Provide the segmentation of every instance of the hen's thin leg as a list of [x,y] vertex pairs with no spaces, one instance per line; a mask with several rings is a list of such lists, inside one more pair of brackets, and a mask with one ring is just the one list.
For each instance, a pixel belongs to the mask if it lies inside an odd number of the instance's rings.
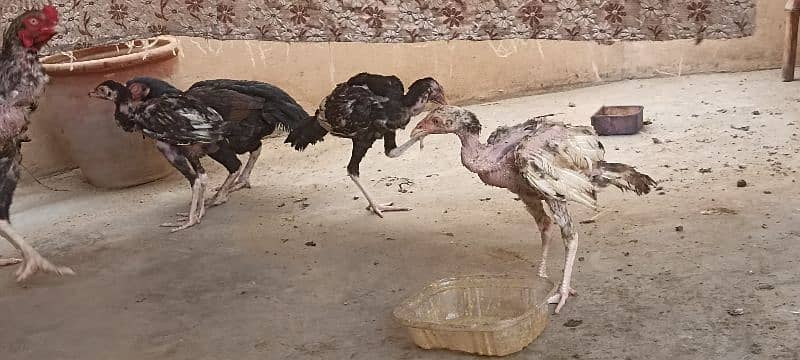
[[[204,216],[206,211],[205,201],[206,201],[204,196],[202,199],[198,199],[197,203],[195,207],[198,220],[198,224]],[[208,186],[208,177],[204,172],[198,175],[197,181],[200,187],[199,193],[203,196],[205,193]],[[178,218],[179,216],[183,220],[188,220],[190,216],[189,212],[183,213],[177,213]],[[192,191],[194,192],[194,187],[192,187]]]
[[552,221],[550,217],[546,213],[543,207],[542,201],[539,199],[526,199],[526,207],[529,212],[534,218],[539,229],[542,243],[541,254],[541,260],[538,269],[538,276],[546,278],[548,277],[546,264],[551,238],[549,231]]
[[561,229],[562,236],[565,246],[565,260],[563,278],[557,294],[548,299],[548,302],[557,304],[555,313],[559,313],[561,309],[570,295],[576,295],[576,292],[570,287],[573,267],[577,252],[578,242],[577,232],[574,230],[571,217],[567,211],[566,202],[555,200],[548,200],[548,204],[553,214],[554,219]]
[[[156,144],[157,149],[161,152],[170,164],[175,168],[186,178],[189,183],[190,187],[194,187],[194,183],[197,178],[197,173],[195,172],[187,158],[183,155],[179,148],[163,142],[157,141]],[[177,216],[183,218],[188,218],[189,213],[177,213]],[[166,226],[168,224],[162,224],[162,226]]]
[[210,200],[210,207],[212,207],[226,203],[230,198],[230,194],[233,190],[234,183],[236,179],[241,173],[242,169],[241,168],[235,172],[229,174],[214,196]]
[[382,212],[401,211],[409,211],[412,209],[405,207],[399,207],[393,206],[393,203],[377,204],[370,195],[360,182],[357,175],[350,174],[351,178],[356,185],[361,191],[369,203],[370,204],[367,209],[370,210],[378,216],[383,217]]
[[192,191],[192,198],[189,211],[186,222],[182,223],[165,223],[160,225],[163,227],[174,227],[173,232],[185,229],[197,224],[202,216],[202,211],[198,213],[198,206],[203,199],[198,199],[197,196],[202,195],[201,191],[205,185],[207,178],[202,167],[197,159],[191,159],[185,156],[183,152],[177,147],[161,142],[157,142],[157,147],[172,165],[182,173],[190,183]]
[[200,223],[206,212],[206,206],[205,193],[208,186],[208,177],[202,168],[200,170],[198,178],[200,183],[200,187],[198,197],[199,195],[197,206],[197,223]]
[[165,223],[160,226],[167,227],[175,227],[170,232],[174,232],[186,229],[199,223],[200,217],[199,211],[201,202],[204,201],[201,190],[203,186],[201,179],[204,176],[200,175],[194,182],[192,186],[192,200],[191,198],[189,213],[186,222],[182,223]]
[[10,243],[22,253],[23,259],[23,264],[15,273],[17,282],[22,282],[34,274],[39,271],[60,275],[75,275],[74,271],[68,267],[56,266],[43,257],[22,238],[11,226],[8,220],[0,220],[0,235],[7,239]]
[[[10,242],[13,246],[21,252],[23,260],[22,264],[15,274],[18,282],[23,281],[39,271],[54,273],[58,275],[74,274],[73,270],[67,267],[62,267],[54,265],[43,257],[18,234],[12,227],[9,221],[9,211],[20,174],[19,170],[21,158],[21,153],[17,152],[9,156],[0,158],[0,194],[0,235]],[[15,263],[17,259],[9,259],[4,261],[4,265],[9,265]],[[20,151],[18,142],[16,151]]]
[[260,155],[261,147],[251,152],[246,163],[243,171],[236,181],[231,190],[231,192],[239,190],[243,188],[251,188],[249,178],[254,166]]
[[369,203],[369,209],[378,216],[383,217],[382,211],[407,211],[411,210],[410,208],[400,207],[393,207],[393,203],[383,204],[377,204],[361,183],[359,179],[359,164],[368,150],[372,143],[368,143],[358,142],[355,138],[353,141],[353,148],[351,158],[347,168],[350,177],[365,197]]
[[[214,196],[212,197],[210,206],[215,206],[223,204],[229,200],[232,186],[241,173],[242,169],[241,162],[234,151],[230,147],[225,144],[220,144],[218,149],[208,155],[213,159],[221,164],[228,170],[229,174],[225,181],[218,189]],[[190,161],[195,170],[199,173],[202,171],[202,166],[199,161],[190,159]]]

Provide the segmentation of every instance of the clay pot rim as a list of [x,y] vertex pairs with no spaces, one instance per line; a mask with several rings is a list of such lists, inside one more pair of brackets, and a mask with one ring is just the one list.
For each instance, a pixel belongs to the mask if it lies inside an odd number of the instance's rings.
[[[110,44],[74,50],[70,53],[79,61],[71,61],[70,57],[64,53],[49,55],[40,59],[44,69],[49,75],[65,76],[92,73],[103,73],[163,61],[177,56],[179,50],[177,37],[171,36],[159,36],[157,37],[133,40],[135,45],[134,49],[130,53],[126,43]],[[144,50],[144,45],[155,41],[155,46]],[[82,58],[90,58],[87,60],[79,60]]]

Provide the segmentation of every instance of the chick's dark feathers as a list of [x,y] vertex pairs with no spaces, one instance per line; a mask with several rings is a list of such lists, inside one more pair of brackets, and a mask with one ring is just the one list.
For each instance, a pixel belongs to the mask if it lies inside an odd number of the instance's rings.
[[181,93],[198,100],[221,115],[225,122],[224,128],[226,139],[233,150],[237,153],[251,152],[259,148],[263,137],[271,134],[279,127],[288,130],[293,129],[310,117],[293,98],[280,88],[266,83],[255,81],[222,79],[206,80],[195,83],[186,91],[182,92],[167,82],[149,77],[137,77],[129,81],[128,85],[138,81],[149,88],[148,98],[158,97],[166,94]]
[[401,80],[395,76],[388,76],[365,73],[360,73],[350,78],[347,82],[338,84],[329,96],[325,98],[313,118],[305,122],[289,135],[285,142],[290,143],[297,150],[305,149],[309,145],[321,141],[325,135],[329,132],[335,136],[349,138],[369,138],[373,140],[380,137],[384,134],[406,126],[410,118],[403,110],[404,86]]
[[210,144],[224,140],[223,118],[215,111],[205,105],[197,99],[179,94],[166,94],[159,97],[147,100],[132,112],[130,119],[140,126],[144,134],[157,140],[173,145],[185,145],[201,143]]

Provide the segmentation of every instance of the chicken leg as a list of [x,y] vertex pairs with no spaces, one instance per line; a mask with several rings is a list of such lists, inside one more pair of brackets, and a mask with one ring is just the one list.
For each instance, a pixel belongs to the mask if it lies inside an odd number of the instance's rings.
[[393,203],[381,204],[376,203],[372,197],[361,183],[359,179],[359,165],[372,143],[364,144],[359,142],[355,139],[353,139],[353,148],[351,158],[347,168],[350,177],[365,197],[369,203],[368,210],[371,210],[375,214],[382,218],[384,211],[410,211],[410,208],[393,206]]
[[[183,153],[180,148],[157,140],[156,145],[157,148],[171,165],[175,168],[187,179],[194,194],[194,187],[198,177],[198,173],[194,169],[192,164],[189,160]],[[184,220],[184,221],[188,219],[192,208],[196,208],[191,205],[189,213],[177,213],[176,215]],[[167,227],[179,227],[179,224],[165,223],[160,226]]]
[[254,151],[250,152],[249,156],[243,171],[240,176],[236,179],[236,183],[231,188],[230,192],[234,192],[243,188],[251,188],[249,178],[252,171],[256,162],[260,155],[261,149],[260,147]]
[[[184,223],[166,223],[160,225],[163,227],[175,227],[171,232],[175,232],[186,229],[195,225],[199,224],[205,213],[205,193],[207,181],[207,176],[203,167],[198,158],[194,157],[182,157],[191,167],[191,172],[182,170],[190,181],[192,190],[192,198],[189,211],[188,218]],[[197,175],[191,177],[192,173]]]
[[570,287],[572,273],[578,245],[578,236],[572,225],[572,220],[567,210],[566,201],[554,200],[548,200],[547,202],[552,212],[554,219],[561,229],[561,232],[565,247],[565,261],[562,282],[558,289],[558,293],[548,299],[548,303],[556,304],[555,313],[558,314],[566,302],[567,298],[572,295],[577,295],[577,292]]
[[542,200],[538,198],[525,196],[526,197],[522,197],[526,205],[527,210],[534,218],[540,232],[542,246],[541,253],[541,260],[538,269],[538,276],[545,278],[548,277],[546,261],[548,256],[551,237],[549,230],[552,224],[552,220],[546,213],[543,207]]
[[22,282],[37,272],[40,271],[52,273],[59,275],[75,275],[74,271],[68,267],[57,266],[52,263],[43,257],[22,238],[22,236],[15,232],[7,220],[0,220],[0,236],[5,238],[16,248],[23,254],[22,266],[15,273],[17,282]]
[[236,179],[240,176],[243,170],[241,167],[240,169],[232,173],[231,172],[223,183],[218,189],[214,196],[211,198],[209,207],[212,207],[226,203],[230,198],[230,193],[233,192],[233,188],[235,184]]
[[[224,166],[229,173],[223,184],[217,189],[215,194],[210,200],[210,207],[212,207],[223,204],[229,200],[233,185],[242,172],[243,169],[242,164],[234,150],[226,144],[219,143],[213,152],[209,151],[208,155],[215,160]],[[198,160],[192,160],[192,166],[196,169],[202,166]]]

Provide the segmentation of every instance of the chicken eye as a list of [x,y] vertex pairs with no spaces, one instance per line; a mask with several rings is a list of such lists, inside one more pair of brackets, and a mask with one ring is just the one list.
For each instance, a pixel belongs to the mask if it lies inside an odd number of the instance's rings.
[[39,24],[39,22],[36,18],[32,18],[30,19],[29,20],[29,24],[35,26]]

